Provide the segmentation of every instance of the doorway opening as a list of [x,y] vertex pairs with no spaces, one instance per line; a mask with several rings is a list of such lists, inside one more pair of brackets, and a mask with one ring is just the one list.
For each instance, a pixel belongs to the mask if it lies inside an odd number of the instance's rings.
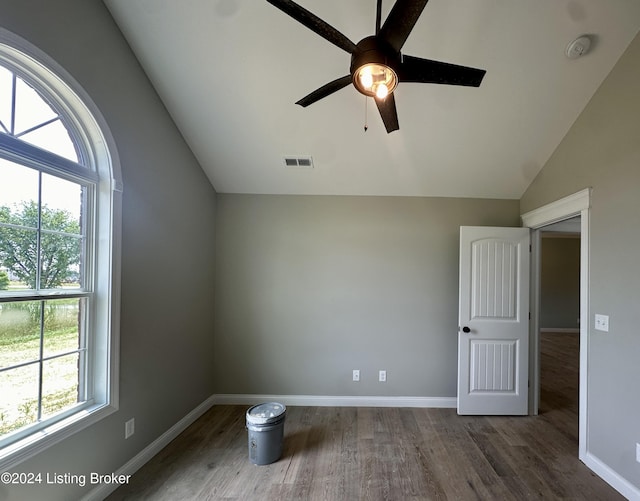
[[580,254],[579,335],[578,434],[579,458],[584,462],[586,458],[587,445],[586,440],[587,394],[588,333],[589,311],[588,291],[589,273],[589,213],[591,190],[589,188],[522,215],[523,226],[532,229],[531,268],[531,280],[530,355],[529,378],[530,382],[529,403],[529,413],[535,415],[539,413],[540,395],[540,367],[541,293],[541,254],[543,229],[553,224],[577,218],[580,230]]
[[539,228],[541,229],[540,263],[539,357],[540,363],[540,386],[538,410],[540,414],[553,413],[563,425],[566,432],[578,439],[580,345],[580,249],[581,243],[580,216]]

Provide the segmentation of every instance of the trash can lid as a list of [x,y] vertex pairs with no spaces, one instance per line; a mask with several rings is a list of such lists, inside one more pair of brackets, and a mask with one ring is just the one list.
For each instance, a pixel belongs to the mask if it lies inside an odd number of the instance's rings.
[[286,409],[285,405],[275,402],[269,402],[256,405],[247,410],[246,417],[248,423],[255,424],[267,424],[277,420],[285,413]]

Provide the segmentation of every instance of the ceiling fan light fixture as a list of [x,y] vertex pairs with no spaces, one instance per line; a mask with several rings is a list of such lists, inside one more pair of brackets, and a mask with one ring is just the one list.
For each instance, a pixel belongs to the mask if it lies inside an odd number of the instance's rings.
[[353,82],[356,88],[359,92],[365,95],[382,99],[395,90],[398,82],[398,78],[394,70],[385,64],[372,62],[373,63],[367,63],[355,70]]
[[350,70],[354,87],[362,94],[382,100],[394,91],[399,81],[395,68],[399,67],[399,53],[395,51],[384,41],[374,36],[364,38],[358,43],[352,55]]

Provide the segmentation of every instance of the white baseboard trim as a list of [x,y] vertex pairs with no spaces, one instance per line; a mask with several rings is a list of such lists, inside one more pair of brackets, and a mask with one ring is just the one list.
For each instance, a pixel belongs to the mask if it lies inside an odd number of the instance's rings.
[[264,402],[275,401],[291,406],[320,406],[343,407],[406,407],[429,408],[457,408],[457,397],[409,397],[367,396],[329,396],[307,395],[279,395],[257,394],[219,394],[214,396],[216,405],[253,405]]
[[[208,398],[189,413],[120,468],[114,473],[117,475],[132,475],[171,442],[175,438],[194,422],[215,404],[215,395]],[[102,484],[93,489],[82,498],[81,501],[101,501],[118,488],[119,484]]]
[[640,501],[640,489],[629,482],[591,453],[587,452],[584,462],[590,469],[630,501]]
[[581,329],[577,328],[540,328],[540,332],[547,332],[568,333],[574,333],[579,334]]

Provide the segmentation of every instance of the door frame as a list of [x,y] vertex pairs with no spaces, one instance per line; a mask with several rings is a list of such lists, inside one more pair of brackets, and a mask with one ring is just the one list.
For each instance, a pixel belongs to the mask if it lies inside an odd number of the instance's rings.
[[523,226],[528,227],[532,230],[531,247],[531,291],[530,300],[531,304],[529,366],[530,387],[529,396],[529,415],[537,415],[540,390],[540,357],[539,353],[540,339],[540,313],[541,239],[541,229],[551,224],[577,216],[581,216],[580,275],[580,342],[579,397],[579,459],[585,462],[587,449],[587,414],[588,354],[589,350],[588,337],[590,313],[589,308],[589,216],[591,204],[591,187],[578,192],[521,215]]

